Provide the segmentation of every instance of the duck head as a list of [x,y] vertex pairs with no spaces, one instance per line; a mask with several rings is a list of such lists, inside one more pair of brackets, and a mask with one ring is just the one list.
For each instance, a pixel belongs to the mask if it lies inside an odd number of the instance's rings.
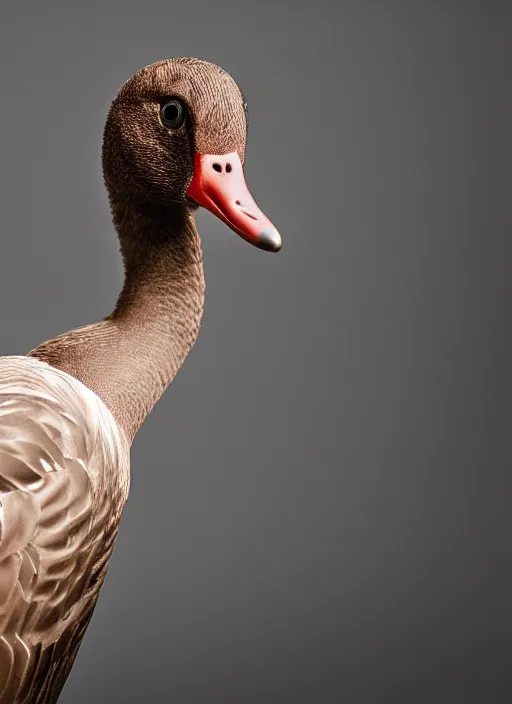
[[278,252],[281,246],[281,238],[277,230],[256,204],[246,184],[243,169],[245,155],[247,128],[246,103],[236,83],[222,68],[210,63],[190,58],[160,61],[142,69],[123,85],[111,107],[105,129],[103,147],[103,170],[111,201],[118,204],[123,202],[167,206],[189,212],[200,206],[207,208],[245,240],[264,250]]

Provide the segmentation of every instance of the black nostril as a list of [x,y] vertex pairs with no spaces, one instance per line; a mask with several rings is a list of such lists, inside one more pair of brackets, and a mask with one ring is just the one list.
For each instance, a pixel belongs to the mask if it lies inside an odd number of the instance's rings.
[[216,163],[213,164],[213,169],[218,172],[222,172],[222,166],[220,164]]
[[232,167],[231,164],[227,163],[225,169],[226,167],[226,172],[229,173],[232,171]]
[[242,203],[238,200],[236,200],[235,203],[240,206],[241,204]]

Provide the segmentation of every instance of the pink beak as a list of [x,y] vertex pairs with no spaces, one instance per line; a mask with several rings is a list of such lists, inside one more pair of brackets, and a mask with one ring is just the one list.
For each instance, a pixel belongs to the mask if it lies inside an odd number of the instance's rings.
[[186,194],[221,219],[234,231],[244,239],[259,248],[273,252],[279,251],[281,247],[281,237],[278,231],[258,207],[250,193],[245,181],[242,164],[237,152],[225,155],[194,154],[194,175]]

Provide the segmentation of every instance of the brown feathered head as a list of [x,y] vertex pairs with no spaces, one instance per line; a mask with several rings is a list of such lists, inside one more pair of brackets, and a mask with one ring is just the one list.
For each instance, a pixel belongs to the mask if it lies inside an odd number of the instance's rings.
[[189,210],[202,205],[219,217],[236,233],[258,247],[275,252],[281,248],[281,238],[276,229],[255,203],[246,185],[243,170],[247,130],[246,101],[233,79],[222,68],[210,63],[190,58],[162,60],[142,69],[123,85],[111,107],[105,129],[103,147],[103,166],[106,185],[113,203],[127,202],[165,205],[180,205]]

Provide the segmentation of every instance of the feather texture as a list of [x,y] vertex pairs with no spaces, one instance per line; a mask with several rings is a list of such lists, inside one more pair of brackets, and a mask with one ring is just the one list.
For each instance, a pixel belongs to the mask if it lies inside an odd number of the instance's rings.
[[103,402],[90,389],[68,374],[30,357],[0,357],[0,702],[36,704],[56,702],[72,664],[96,602],[106,571],[129,486],[129,443]]

